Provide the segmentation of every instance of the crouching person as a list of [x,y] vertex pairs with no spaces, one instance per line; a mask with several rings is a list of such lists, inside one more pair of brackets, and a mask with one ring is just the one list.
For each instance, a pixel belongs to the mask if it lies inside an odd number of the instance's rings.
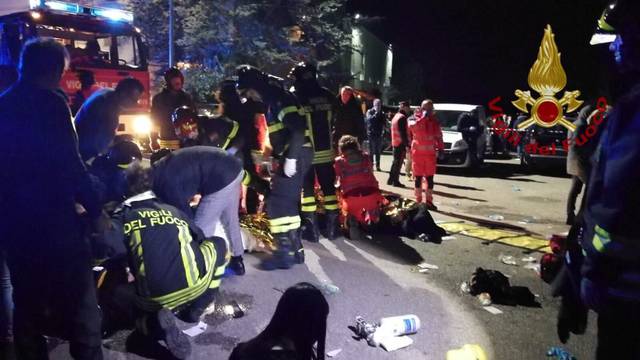
[[340,155],[335,160],[334,166],[337,183],[339,184],[342,214],[347,224],[351,238],[360,236],[359,228],[363,227],[368,229],[379,222],[382,205],[386,202],[380,191],[377,180],[374,175],[371,161],[368,155],[361,150],[357,138],[346,134],[339,141],[339,147]]
[[131,337],[138,339],[134,344],[151,344],[160,340],[165,342],[167,348],[173,356],[184,360],[191,352],[188,337],[177,328],[175,314],[186,322],[197,322],[214,300],[228,259],[226,242],[220,237],[205,238],[201,230],[180,210],[158,200],[150,188],[150,169],[143,169],[138,163],[132,168],[128,177],[130,188],[136,195],[127,199],[113,215],[101,243],[93,245],[97,251],[111,259],[125,258],[134,279],[135,293],[134,299],[136,331]]

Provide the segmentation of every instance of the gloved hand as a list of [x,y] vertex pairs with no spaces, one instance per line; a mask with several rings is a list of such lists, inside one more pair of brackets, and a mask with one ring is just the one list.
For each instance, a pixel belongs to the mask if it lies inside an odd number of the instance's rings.
[[296,159],[292,159],[286,158],[284,163],[284,167],[283,171],[286,177],[293,177],[296,173],[297,172],[296,167],[297,161]]

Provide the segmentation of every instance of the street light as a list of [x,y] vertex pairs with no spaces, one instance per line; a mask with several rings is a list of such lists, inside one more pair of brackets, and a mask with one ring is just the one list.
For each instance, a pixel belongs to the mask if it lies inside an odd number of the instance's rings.
[[361,17],[362,16],[358,13],[356,13],[354,17],[355,20],[359,20]]

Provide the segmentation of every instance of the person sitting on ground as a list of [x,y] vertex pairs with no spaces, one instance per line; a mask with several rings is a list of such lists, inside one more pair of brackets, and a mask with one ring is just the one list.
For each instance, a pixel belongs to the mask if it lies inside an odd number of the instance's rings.
[[[188,337],[177,328],[174,313],[187,322],[197,322],[203,315],[213,310],[210,305],[215,299],[228,258],[225,239],[217,237],[207,238],[188,216],[175,207],[161,202],[151,190],[151,169],[144,167],[136,160],[127,171],[128,195],[134,195],[124,201],[108,222],[102,237],[95,240],[93,246],[96,257],[128,265],[135,280],[133,284],[123,283],[124,287],[135,285],[135,295],[129,313],[135,314],[137,331],[132,337],[142,342],[163,340],[171,354],[180,359],[186,358],[191,350]],[[113,308],[102,305],[106,324],[123,314],[114,314]],[[109,294],[100,293],[101,305],[106,304],[122,303],[122,299],[109,300]],[[115,287],[111,295],[128,293]]]
[[263,332],[250,341],[238,344],[228,360],[324,360],[327,322],[329,306],[322,292],[314,286],[305,282],[301,282],[287,289],[279,301],[272,319]]
[[340,156],[336,157],[334,164],[336,179],[340,189],[341,207],[343,214],[347,219],[351,218],[361,225],[372,225],[378,222],[381,207],[385,200],[381,195],[378,183],[373,173],[372,163],[369,155],[364,152],[360,149],[360,145],[356,137],[349,135],[345,135],[339,140],[339,145]]

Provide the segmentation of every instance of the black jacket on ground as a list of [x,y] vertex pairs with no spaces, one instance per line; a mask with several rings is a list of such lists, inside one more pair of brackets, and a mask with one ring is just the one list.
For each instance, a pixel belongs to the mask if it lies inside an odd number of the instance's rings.
[[219,148],[208,146],[194,146],[174,151],[153,165],[153,189],[156,195],[163,201],[178,208],[188,215],[193,215],[189,205],[190,199],[197,194],[204,196],[217,192],[228,185],[239,176],[242,170],[242,165],[239,159]]
[[357,137],[361,144],[366,137],[365,131],[364,116],[359,102],[354,96],[346,104],[342,104],[339,94],[337,100],[339,104],[335,117],[333,128],[334,144],[337,144],[340,138],[344,135],[351,135]]

